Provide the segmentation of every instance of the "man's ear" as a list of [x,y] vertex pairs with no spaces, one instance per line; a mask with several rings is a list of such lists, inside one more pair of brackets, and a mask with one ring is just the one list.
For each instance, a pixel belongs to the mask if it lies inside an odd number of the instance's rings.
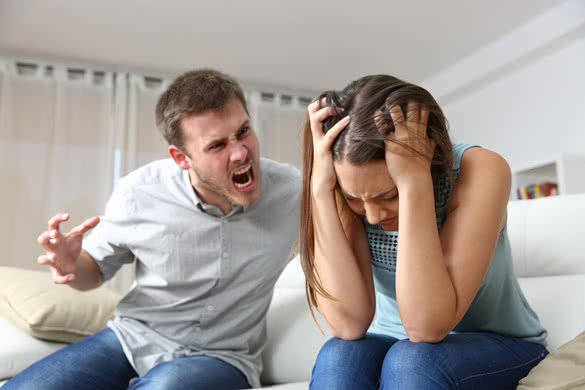
[[180,168],[186,170],[190,169],[190,163],[189,163],[187,155],[180,149],[177,146],[173,145],[169,145],[168,150],[169,153],[171,157]]

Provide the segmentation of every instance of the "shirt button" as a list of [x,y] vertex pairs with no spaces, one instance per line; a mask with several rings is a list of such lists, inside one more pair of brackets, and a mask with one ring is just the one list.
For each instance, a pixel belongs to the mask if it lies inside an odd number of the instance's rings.
[[200,327],[196,327],[195,330],[196,332],[200,332],[201,330],[201,328]]
[[227,258],[229,254],[228,251],[224,251],[223,253],[223,257],[226,258]]
[[214,306],[210,304],[210,305],[207,306],[207,310],[210,312],[214,311]]

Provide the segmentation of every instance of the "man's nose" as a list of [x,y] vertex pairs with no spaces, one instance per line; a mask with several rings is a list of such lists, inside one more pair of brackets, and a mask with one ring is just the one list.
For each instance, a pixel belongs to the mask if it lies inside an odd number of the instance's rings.
[[248,150],[247,148],[244,144],[240,143],[234,143],[236,144],[232,145],[230,157],[231,162],[235,162],[246,161],[248,154]]

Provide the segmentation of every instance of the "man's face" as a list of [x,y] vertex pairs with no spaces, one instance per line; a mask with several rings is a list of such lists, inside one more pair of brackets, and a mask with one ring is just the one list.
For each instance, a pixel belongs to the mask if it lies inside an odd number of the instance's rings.
[[194,114],[186,115],[180,121],[186,154],[180,163],[171,150],[172,146],[168,148],[178,165],[189,170],[191,182],[202,200],[209,204],[217,206],[225,213],[231,210],[232,203],[247,206],[253,202],[259,197],[260,189],[260,172],[258,140],[252,128],[250,119],[243,106],[237,98],[231,98],[222,109],[214,111],[210,110]]

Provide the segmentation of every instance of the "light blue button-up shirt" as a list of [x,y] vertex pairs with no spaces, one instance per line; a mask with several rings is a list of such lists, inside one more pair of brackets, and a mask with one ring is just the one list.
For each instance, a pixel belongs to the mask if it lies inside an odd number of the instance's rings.
[[100,223],[83,242],[83,248],[96,260],[105,281],[110,279],[122,265],[136,261],[136,283],[118,306],[115,319],[108,324],[119,338],[128,359],[140,376],[159,363],[187,356],[206,355],[221,359],[241,370],[252,387],[258,387],[262,364],[261,355],[266,339],[265,316],[270,303],[275,282],[289,260],[299,231],[299,209],[300,175],[296,168],[265,159],[261,160],[261,196],[248,207],[235,205],[227,216],[216,207],[202,203],[193,189],[187,171],[179,169],[171,159],[151,163],[133,172],[121,180],[108,203]]

